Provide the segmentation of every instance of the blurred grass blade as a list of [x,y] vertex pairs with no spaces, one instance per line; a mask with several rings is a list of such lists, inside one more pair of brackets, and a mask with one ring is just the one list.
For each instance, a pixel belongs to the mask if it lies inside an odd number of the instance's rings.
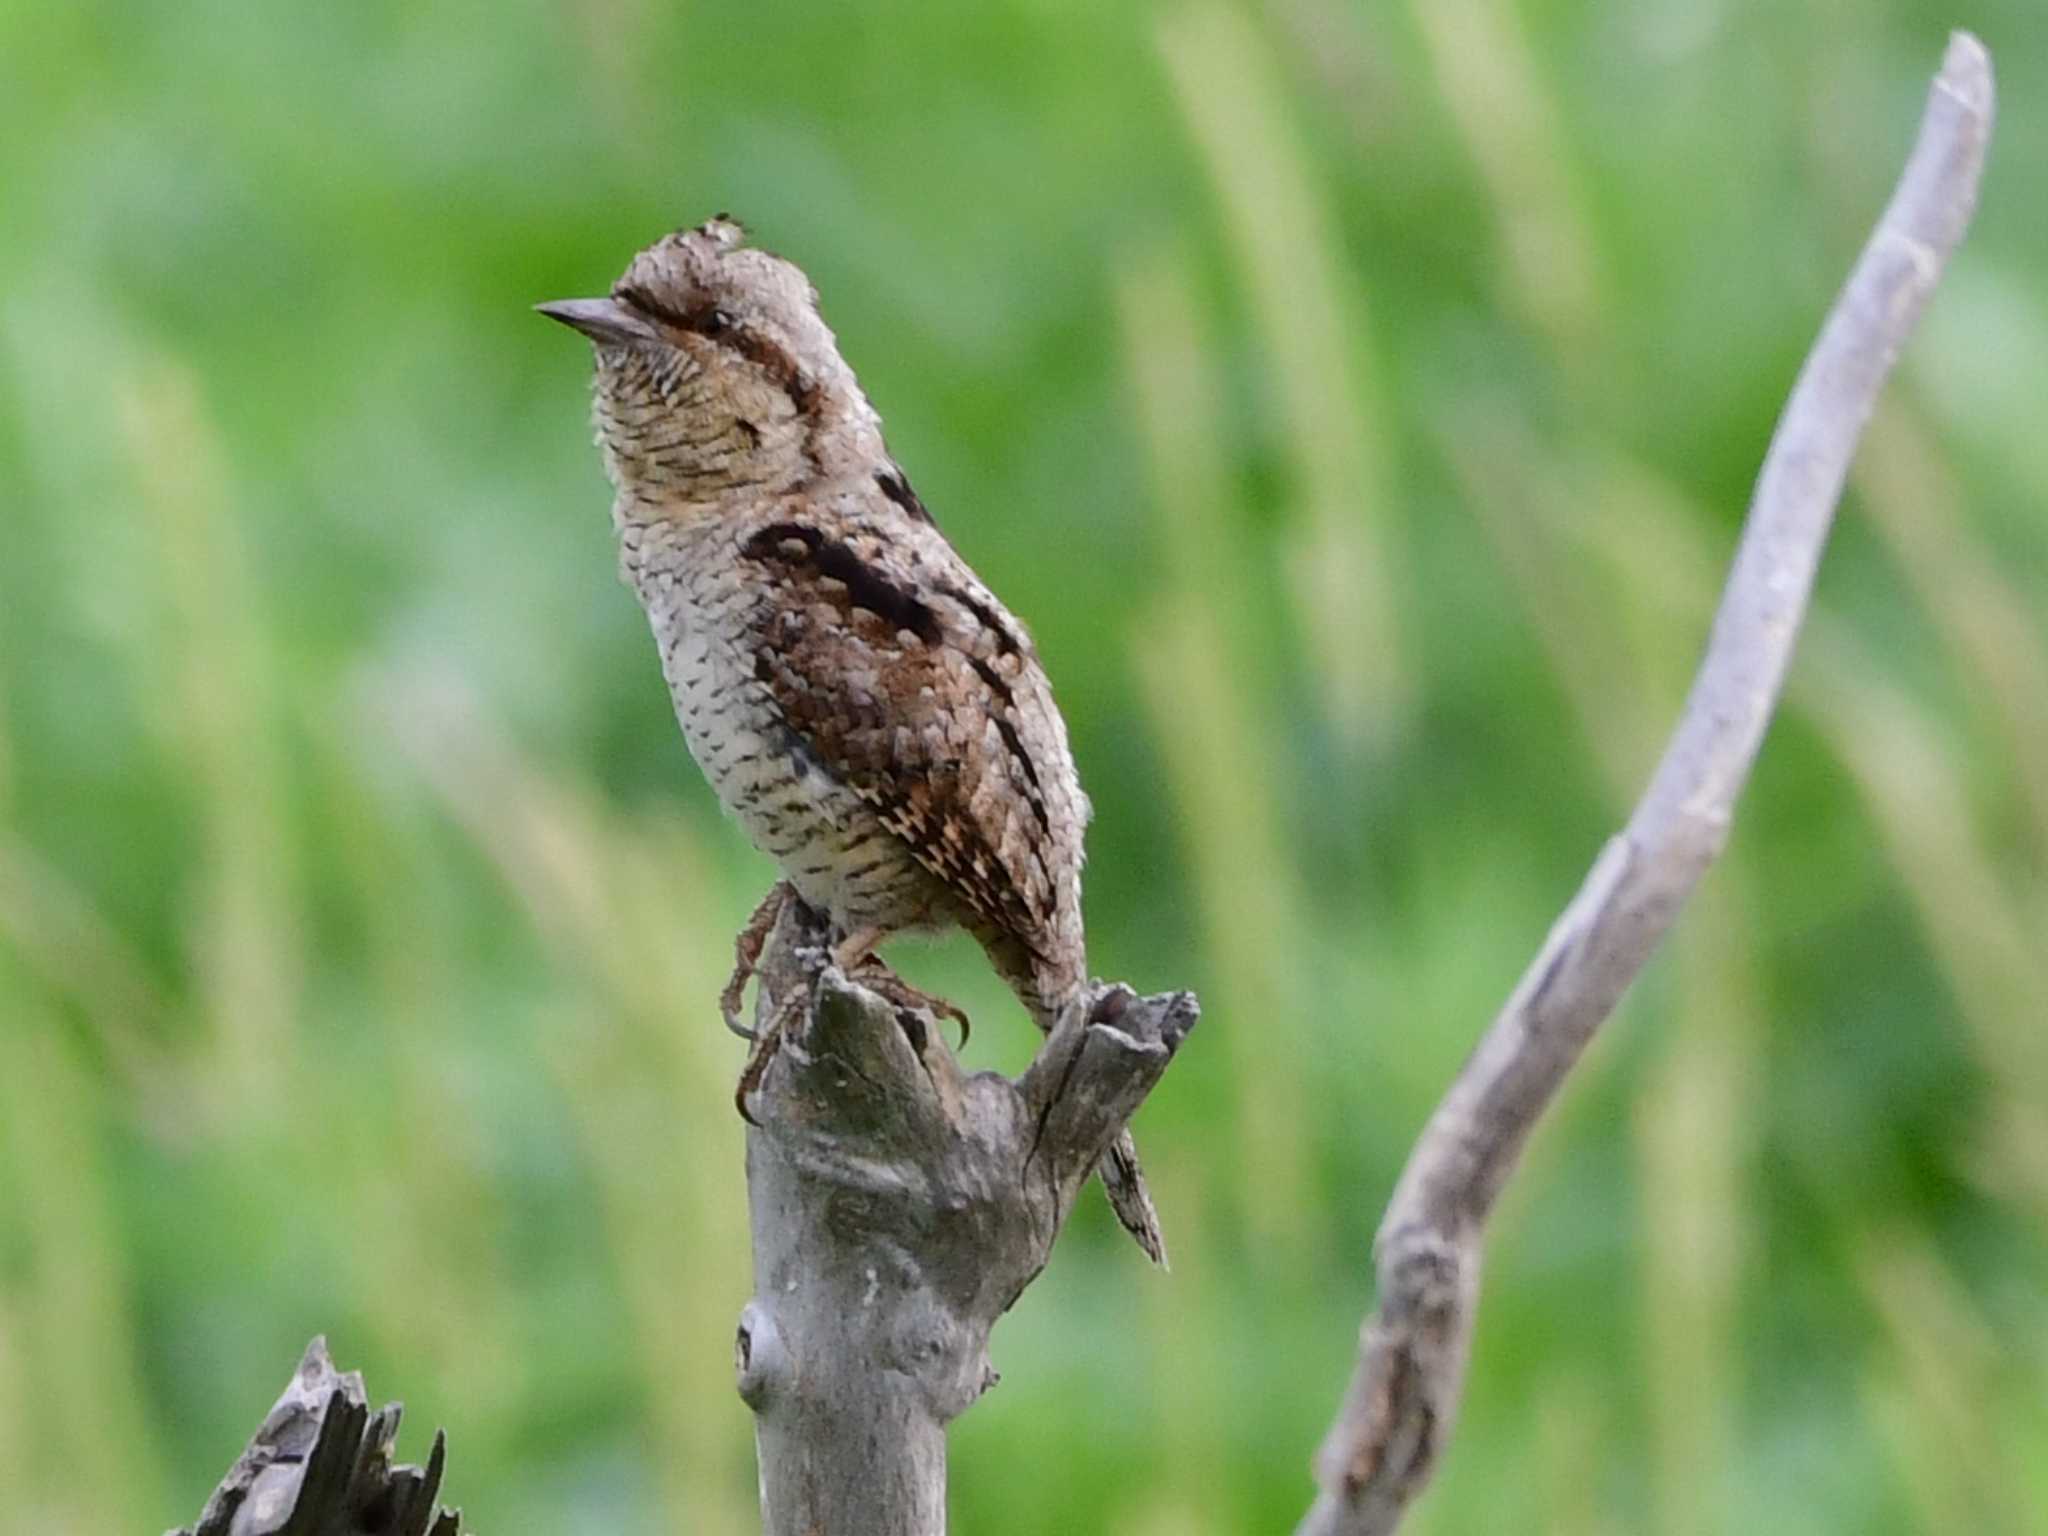
[[[5,826],[11,818],[14,798],[17,755],[12,741],[8,657],[4,644],[0,644],[0,826]],[[4,461],[0,461],[0,474],[7,471]]]
[[118,1193],[104,1139],[109,1118],[101,1089],[61,1025],[33,1000],[14,967],[0,962],[0,1242],[9,1258],[0,1268],[0,1312],[15,1328],[10,1343],[23,1393],[13,1409],[30,1435],[29,1480],[0,1489],[0,1520],[33,1519],[33,1529],[70,1536],[152,1529],[151,1518],[162,1511],[164,1482],[134,1346],[138,1331],[130,1306],[131,1274],[122,1242]]
[[[1137,1296],[1148,1348],[1147,1365],[1156,1419],[1152,1440],[1160,1449],[1152,1484],[1158,1490],[1157,1501],[1131,1529],[1177,1536],[1224,1536],[1235,1529],[1226,1512],[1236,1507],[1242,1491],[1232,1448],[1239,1406],[1225,1362],[1216,1352],[1186,1348],[1188,1320],[1223,1317],[1229,1304],[1218,1294],[1221,1277],[1215,1266],[1199,1260],[1176,1264],[1171,1286],[1142,1285]],[[1196,1162],[1184,1160],[1155,1170],[1151,1180],[1156,1200],[1170,1225],[1168,1235],[1177,1253],[1204,1258],[1218,1251],[1212,1175]]]
[[1568,372],[1584,369],[1597,345],[1603,285],[1594,237],[1574,186],[1574,159],[1516,5],[1489,0],[1410,0],[1408,9],[1426,45],[1435,78],[1462,141],[1476,165],[1491,203],[1507,301],[1549,342],[1555,360]]
[[1899,571],[1931,618],[1965,679],[1962,695],[1977,707],[2004,741],[2012,766],[2010,781],[2025,804],[2036,867],[2048,873],[2048,633],[2039,614],[2032,612],[2011,571],[2001,566],[1964,513],[1964,494],[1925,421],[1911,407],[1894,400],[1881,403],[1853,477],[1859,500],[1892,552]]
[[485,719],[475,696],[454,679],[399,679],[388,675],[365,680],[366,708],[395,739],[455,821],[475,839],[574,978],[548,1058],[584,1135],[637,1338],[634,1359],[653,1419],[651,1456],[676,1528],[720,1536],[756,1529],[757,1515],[745,1476],[749,1421],[729,1397],[731,1328],[747,1295],[747,1238],[741,1132],[730,1097],[739,1062],[714,1010],[731,945],[702,896],[704,860],[678,826],[636,824],[609,811],[593,792],[525,763]]
[[1394,505],[1390,428],[1371,380],[1371,348],[1337,240],[1335,224],[1289,111],[1273,48],[1239,9],[1211,0],[1198,0],[1171,13],[1159,26],[1159,45],[1182,114],[1220,201],[1243,285],[1247,288],[1286,442],[1298,511],[1289,567],[1305,630],[1307,663],[1321,682],[1325,705],[1341,738],[1356,747],[1399,726],[1412,694],[1394,600],[1397,579],[1388,527]]
[[1253,693],[1243,571],[1252,557],[1234,533],[1216,427],[1220,406],[1216,368],[1200,330],[1185,264],[1160,254],[1125,268],[1117,287],[1118,309],[1138,423],[1148,451],[1163,567],[1158,600],[1130,647],[1180,814],[1176,819],[1203,916],[1204,953],[1215,982],[1206,1008],[1230,1054],[1229,1085],[1238,1107],[1238,1135],[1221,1155],[1237,1174],[1236,1206],[1260,1253],[1278,1262],[1315,1244],[1321,1225],[1302,1198],[1310,1172],[1303,1107],[1309,1100],[1297,1050],[1272,1049],[1265,1022],[1302,1018],[1308,935],[1292,852],[1274,812],[1276,721]]
[[160,654],[136,659],[152,673],[141,678],[145,698],[158,699],[154,683],[164,683],[157,724],[180,757],[198,807],[204,848],[190,894],[192,958],[213,1050],[205,1079],[223,1089],[218,1103],[242,1113],[277,1107],[302,984],[304,939],[298,910],[297,851],[281,743],[274,671],[275,643],[264,618],[269,606],[232,503],[224,461],[192,374],[166,357],[117,375],[118,417],[133,476],[133,494],[147,515],[154,543],[146,548],[164,607]]
[[0,936],[42,986],[77,1009],[126,1089],[131,1111],[161,1137],[174,1138],[190,1131],[184,1064],[166,1045],[174,1036],[171,1007],[142,958],[87,897],[62,872],[8,832],[0,818]]
[[1760,1222],[1752,1164],[1758,1132],[1753,1111],[1756,1087],[1765,1077],[1758,1026],[1767,1015],[1744,890],[1747,861],[1725,857],[1714,878],[1696,894],[1676,949],[1672,1037],[1648,1072],[1633,1119],[1644,1231],[1639,1313],[1644,1331],[1642,1371],[1650,1413],[1650,1469],[1657,1529],[1664,1536],[1704,1536],[1730,1528],[1729,1491],[1738,1485],[1735,1423],[1745,1384],[1742,1317],[1743,1289]]
[[2007,1425],[2039,1416],[2014,1413],[2031,1393],[2024,1384],[2014,1403],[2004,1369],[2012,1354],[1921,1234],[1896,1229],[1865,1238],[1857,1255],[1857,1273],[1884,1329],[1887,1350],[1872,1366],[1865,1394],[1921,1511],[1922,1529],[1936,1534],[2040,1530],[2048,1508],[2028,1499],[2040,1487],[2006,1458],[2010,1449],[2038,1458],[2039,1445],[2017,1445]]
[[[1744,903],[1745,858],[1735,849],[1696,894],[1686,921],[1674,935],[1677,979],[1672,991],[1673,1031],[1661,1035],[1636,1107],[1635,1136],[1644,1223],[1641,1308],[1645,1389],[1650,1405],[1650,1470],[1658,1530],[1666,1536],[1705,1536],[1726,1526],[1734,1438],[1731,1405],[1738,1397],[1741,1290],[1754,1215],[1748,1172],[1754,1146],[1744,1099],[1761,1072],[1755,1023],[1763,1011]],[[1616,817],[1627,815],[1683,697],[1700,632],[1674,617],[1655,592],[1602,578],[1598,567],[1561,541],[1581,492],[1533,441],[1505,418],[1470,409],[1438,438],[1527,613],[1597,758]],[[1617,505],[1614,521],[1632,526],[1665,510],[1656,505]]]
[[[346,711],[328,708],[308,722],[322,803],[348,834],[340,840],[341,881],[352,895],[362,935],[367,996],[359,1026],[384,1091],[333,1129],[353,1150],[333,1166],[365,1172],[332,1192],[351,1239],[345,1256],[364,1317],[383,1353],[413,1373],[413,1397],[498,1405],[516,1404],[530,1387],[528,1353],[522,1346],[512,1210],[519,1195],[492,1174],[491,1147],[462,1059],[464,995],[455,966],[462,938],[432,894],[437,888],[427,846],[394,790],[379,796],[378,782],[390,780],[383,737],[358,731]],[[402,1179],[379,1176],[391,1165],[405,1170]]]
[[[2018,894],[2029,874],[2007,872],[2008,858],[1986,830],[1944,722],[1888,677],[1884,666],[1825,609],[1811,616],[1800,662],[1788,682],[1787,707],[1816,725],[1853,776],[1958,1009],[1992,1104],[1982,1134],[1980,1174],[2026,1205],[2039,1230],[2048,1233],[2048,1035],[2040,1029],[2041,999],[2048,996],[2048,945],[2041,942],[2036,915]],[[1697,531],[1703,519],[1653,514],[1659,506],[1675,513],[1684,498],[1639,467],[1611,458],[1574,501],[1579,510],[1571,526],[1650,602],[1704,618],[1710,611],[1719,566]]]
[[1814,682],[1796,693],[1802,710],[1818,720],[1856,778],[1963,1018],[1991,1101],[1979,1127],[1978,1171],[1992,1187],[2026,1203],[2041,1234],[2048,1234],[2048,1033],[2041,1029],[2043,999],[2048,997],[2048,946],[2030,925],[2002,870],[2003,859],[1980,823],[1945,728],[1903,692],[1881,680],[1846,635],[1816,633]]
[[1579,720],[1615,811],[1626,815],[1661,750],[1664,731],[1683,697],[1696,642],[1683,642],[1662,625],[1646,636],[1630,603],[1587,562],[1562,545],[1553,530],[1569,525],[1572,494],[1526,429],[1487,407],[1469,406],[1437,425],[1437,444],[1516,593],[1552,672]]
[[[1534,1484],[1532,1506],[1517,1510],[1517,1524],[1554,1536],[1602,1536],[1612,1528],[1600,1515],[1607,1502],[1601,1484],[1612,1468],[1612,1448],[1615,1442],[1614,1407],[1595,1380],[1582,1371],[1563,1370],[1545,1380],[1539,1388],[1540,1396],[1528,1418],[1533,1427],[1523,1444]],[[1510,1508],[1510,1501],[1501,1498],[1496,1507]]]

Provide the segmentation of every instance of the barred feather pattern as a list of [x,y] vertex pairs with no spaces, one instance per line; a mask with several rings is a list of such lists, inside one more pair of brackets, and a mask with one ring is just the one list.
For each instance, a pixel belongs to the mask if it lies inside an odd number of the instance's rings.
[[[879,422],[818,312],[814,289],[794,265],[747,245],[737,225],[724,218],[659,242],[637,256],[606,301],[586,301],[578,315],[598,343],[597,427],[615,498],[622,572],[645,608],[686,743],[724,806],[803,898],[846,934],[967,928],[1043,1030],[1084,997],[1087,971],[1081,900],[1083,840],[1090,813],[1047,676],[1028,634],[948,541],[884,446]],[[1164,1262],[1157,1222],[1127,1135],[1100,1168],[1118,1216],[1153,1257]]]

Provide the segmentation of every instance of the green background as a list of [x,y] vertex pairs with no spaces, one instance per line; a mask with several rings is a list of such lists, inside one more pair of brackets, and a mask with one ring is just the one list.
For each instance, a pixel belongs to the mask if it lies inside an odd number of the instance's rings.
[[[755,1530],[750,1425],[731,1388],[730,1337],[749,1283],[732,1042],[711,1009],[736,925],[770,878],[686,761],[639,613],[618,583],[587,411],[588,349],[527,306],[602,290],[639,245],[725,208],[809,271],[925,502],[1040,641],[1095,802],[1087,912],[1099,972],[1203,993],[1205,1022],[1138,1127],[1178,1263],[1150,1274],[1094,1197],[994,1344],[1004,1383],[953,1432],[955,1524],[965,1533],[1284,1531],[1351,1362],[1374,1225],[1413,1134],[1642,780],[1678,704],[1758,461],[1795,367],[1895,176],[1951,24],[1986,36],[2006,99],[1980,217],[1868,440],[1789,696],[1724,860],[1539,1135],[1496,1223],[1466,1410],[1418,1532],[1978,1532],[2048,1528],[2048,229],[2048,48],[2039,1],[1065,3],[37,4],[0,2],[0,1528],[27,1533],[151,1532],[191,1518],[316,1331],[408,1412],[407,1453],[449,1428],[452,1495],[486,1533]],[[1032,1034],[970,945],[898,951],[978,1019],[969,1060],[1015,1069]]]

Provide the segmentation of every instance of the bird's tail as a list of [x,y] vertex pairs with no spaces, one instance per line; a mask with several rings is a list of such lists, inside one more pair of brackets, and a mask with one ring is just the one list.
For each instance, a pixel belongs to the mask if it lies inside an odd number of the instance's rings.
[[[1049,1033],[1067,1008],[1081,1005],[1086,991],[1086,972],[1076,947],[1074,964],[1055,968],[1041,956],[1005,935],[984,936],[984,945],[998,970],[1025,1004],[1042,1030]],[[1148,1190],[1131,1133],[1126,1128],[1106,1152],[1096,1170],[1117,1219],[1156,1265],[1169,1267],[1160,1220]]]
[[1097,1170],[1115,1215],[1152,1261],[1163,1269],[1169,1267],[1162,1229],[1145,1181],[1131,1132],[1126,1128],[1104,1156]]

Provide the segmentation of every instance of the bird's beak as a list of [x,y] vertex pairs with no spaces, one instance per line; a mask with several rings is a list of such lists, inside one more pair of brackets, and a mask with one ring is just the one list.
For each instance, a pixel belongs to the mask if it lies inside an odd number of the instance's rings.
[[533,306],[537,311],[578,331],[599,345],[616,345],[655,339],[655,333],[645,320],[632,309],[611,298],[596,298],[546,302]]

